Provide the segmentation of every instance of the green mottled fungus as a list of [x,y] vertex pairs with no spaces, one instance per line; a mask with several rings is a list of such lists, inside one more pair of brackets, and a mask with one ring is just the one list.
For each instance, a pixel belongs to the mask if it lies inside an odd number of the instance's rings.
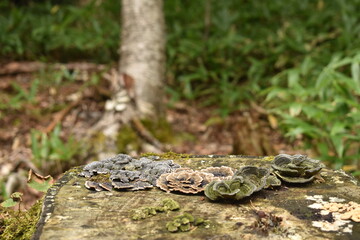
[[214,181],[207,185],[205,191],[205,195],[211,200],[230,199],[239,200],[243,198],[251,195],[257,188],[258,187],[249,180],[240,176],[236,176],[230,180],[216,181]]
[[266,182],[266,183],[264,187],[265,188],[269,188],[281,186],[281,180],[276,177],[275,175],[271,174],[267,177]]
[[253,166],[244,166],[237,171],[234,176],[241,176],[249,180],[256,186],[256,190],[254,191],[259,191],[264,188],[264,187],[266,184],[266,180],[268,177],[270,173],[270,171],[266,168],[259,167]]
[[320,161],[309,158],[305,155],[301,155],[297,154],[297,155],[280,154],[275,157],[272,166],[273,170],[274,168],[274,173],[285,182],[294,183],[304,183],[311,182],[324,166]]

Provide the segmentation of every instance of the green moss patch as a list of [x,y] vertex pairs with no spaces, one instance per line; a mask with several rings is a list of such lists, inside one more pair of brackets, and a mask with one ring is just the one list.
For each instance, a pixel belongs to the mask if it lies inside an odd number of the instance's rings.
[[101,174],[95,175],[90,177],[89,180],[92,181],[100,183],[110,182],[109,177],[110,179],[110,173],[106,174]]
[[148,152],[150,153],[145,153],[141,154],[141,157],[144,157],[157,156],[161,159],[170,159],[174,160],[184,158],[190,158],[191,155],[189,154],[185,154],[175,153],[170,151],[170,152],[163,153],[159,154],[158,153],[154,153]]
[[1,207],[0,208],[0,239],[13,240],[27,240],[31,238],[36,229],[36,225],[40,217],[42,201],[38,200],[28,211],[18,211]]
[[180,209],[180,207],[179,203],[172,199],[169,198],[165,198],[159,206],[152,206],[135,209],[131,211],[131,219],[137,221],[135,220],[139,220],[151,217],[157,215],[157,213],[162,212],[175,211]]
[[168,231],[173,233],[178,232],[186,232],[191,230],[198,226],[207,227],[211,226],[210,225],[210,221],[199,217],[195,217],[189,213],[184,213],[184,214],[177,216],[171,221],[166,223],[166,228]]
[[141,144],[142,140],[132,128],[130,125],[125,125],[120,128],[120,129],[118,133],[116,142],[117,150],[120,152],[128,152],[132,150],[139,151],[140,151]]

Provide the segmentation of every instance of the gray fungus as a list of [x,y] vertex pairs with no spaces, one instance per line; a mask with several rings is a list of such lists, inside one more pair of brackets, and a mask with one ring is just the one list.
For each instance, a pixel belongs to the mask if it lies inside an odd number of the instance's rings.
[[[85,183],[85,187],[89,189],[98,191],[115,189],[122,190],[141,190],[151,188],[156,185],[156,181],[162,174],[171,172],[180,167],[180,165],[176,164],[171,160],[160,161],[156,161],[150,158],[144,157],[136,159],[124,154],[119,154],[114,157],[98,161],[92,162],[86,165],[83,170],[79,175],[90,179]],[[102,179],[101,176],[105,176]]]

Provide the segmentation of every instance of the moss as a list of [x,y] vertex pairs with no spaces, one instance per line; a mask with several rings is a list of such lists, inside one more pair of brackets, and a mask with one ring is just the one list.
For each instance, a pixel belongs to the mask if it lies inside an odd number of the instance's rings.
[[92,148],[93,152],[100,152],[104,151],[104,148],[106,151],[106,141],[107,137],[101,132],[98,132],[91,137],[89,145]]
[[[170,125],[164,117],[158,120],[142,119],[141,122],[146,129],[150,132],[153,137],[162,143],[173,144],[181,143],[183,141],[195,141],[196,139],[194,136],[188,133],[182,133],[184,132],[177,133],[173,130],[171,124]],[[116,145],[119,152],[128,152],[131,150],[140,151],[141,145],[144,140],[140,137],[136,131],[129,125],[125,125],[120,128],[117,137]],[[103,142],[105,140],[99,139]]]
[[132,210],[131,213],[131,219],[136,221],[139,220],[143,219],[148,218],[157,214],[157,210],[156,207],[142,207],[144,208],[136,209]]
[[129,150],[141,151],[140,150],[142,140],[141,139],[132,128],[130,125],[125,125],[120,128],[120,129],[118,133],[116,142],[117,150],[120,152],[129,152]]
[[168,231],[173,233],[178,232],[185,232],[189,231],[197,226],[209,227],[210,225],[210,221],[206,220],[202,219],[204,218],[195,217],[189,213],[184,213],[184,214],[177,216],[171,221],[166,223],[166,228]]
[[42,200],[38,200],[28,211],[17,211],[9,209],[0,208],[0,212],[9,217],[1,219],[0,239],[13,240],[11,239],[22,240],[27,240],[31,238],[36,229],[36,225],[40,217],[41,210],[42,204]]
[[263,158],[262,159],[262,160],[267,161],[273,161],[275,157],[276,156],[267,156]]
[[78,175],[81,171],[82,173],[82,167],[80,166],[78,167],[74,167],[65,172],[63,175],[65,175],[69,173],[69,174]]
[[145,153],[141,154],[141,157],[144,157],[157,156],[161,159],[171,159],[173,160],[185,158],[189,158],[192,156],[189,154],[185,154],[175,153],[170,151],[170,152],[163,153],[159,154],[158,153],[154,153],[148,152],[150,153]]
[[145,119],[141,120],[142,123],[151,134],[162,143],[174,143],[175,141],[175,137],[176,135],[168,121],[164,118],[155,121],[153,120]]
[[110,179],[110,175],[109,173],[107,174],[102,174],[94,175],[89,178],[90,181],[95,181],[93,182],[101,183],[110,182],[109,177]]
[[172,211],[179,210],[180,208],[180,206],[178,202],[170,198],[167,198],[163,200],[162,203],[164,210],[165,211]]
[[163,212],[174,211],[181,209],[179,203],[174,200],[169,198],[165,198],[159,206],[149,206],[131,210],[131,219],[136,221],[154,216],[159,212]]

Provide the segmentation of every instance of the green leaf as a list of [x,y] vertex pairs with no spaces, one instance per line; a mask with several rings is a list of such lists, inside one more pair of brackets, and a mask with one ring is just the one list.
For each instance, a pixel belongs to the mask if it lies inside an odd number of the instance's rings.
[[356,89],[355,89],[358,94],[360,94],[360,69],[359,64],[358,62],[354,62],[353,64],[352,62],[351,68],[351,72],[352,78],[356,86]]
[[336,136],[331,136],[331,140],[334,146],[338,157],[343,157],[344,151],[344,144],[342,139],[342,135],[334,135]]
[[328,156],[329,154],[329,150],[328,145],[324,142],[320,142],[316,144],[317,148],[322,156]]
[[300,67],[301,73],[303,75],[304,75],[308,74],[313,65],[313,63],[311,57],[307,56],[307,58],[306,56]]
[[19,203],[15,201],[11,198],[10,198],[6,200],[1,203],[1,206],[7,208],[15,206]]
[[302,104],[298,103],[292,103],[289,108],[289,114],[293,117],[297,116],[301,113],[302,109]]
[[48,156],[50,152],[50,143],[49,143],[47,134],[43,133],[41,135],[41,142],[40,151],[40,155],[42,159],[46,159]]
[[35,103],[36,93],[37,95],[38,89],[39,83],[40,83],[38,78],[36,78],[32,83],[30,89],[30,91],[28,95],[28,99],[27,100],[33,103]]
[[289,71],[288,72],[288,87],[291,88],[296,87],[294,86],[298,85],[299,77],[299,73],[297,69],[293,69]]
[[44,182],[39,182],[32,180],[28,183],[29,186],[34,189],[38,191],[46,193],[48,189],[52,186],[51,181],[54,179],[51,177],[47,180],[42,181]]
[[345,123],[341,122],[335,122],[331,129],[330,134],[332,136],[338,135],[340,133],[344,133],[345,131]]

